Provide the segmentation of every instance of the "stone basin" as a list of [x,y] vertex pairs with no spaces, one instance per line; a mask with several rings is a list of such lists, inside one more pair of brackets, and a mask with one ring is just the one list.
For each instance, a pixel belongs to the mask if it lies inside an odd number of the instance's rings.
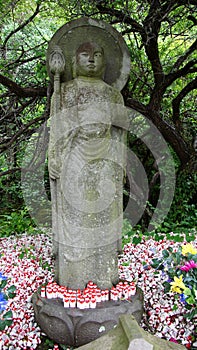
[[136,294],[128,300],[112,301],[113,300],[98,303],[96,308],[94,309],[64,308],[62,299],[52,299],[42,298],[39,291],[33,294],[32,300],[36,321],[46,335],[54,341],[60,344],[77,347],[84,345],[95,340],[117,326],[119,320],[119,316],[125,314],[129,314],[133,315],[138,323],[140,323],[143,313],[143,294],[141,289],[137,288]]

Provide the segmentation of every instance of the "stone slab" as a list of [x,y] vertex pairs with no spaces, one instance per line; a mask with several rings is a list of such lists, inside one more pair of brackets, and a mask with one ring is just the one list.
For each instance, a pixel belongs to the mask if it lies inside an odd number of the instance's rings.
[[143,330],[136,321],[132,315],[126,314],[120,316],[119,322],[116,328],[110,331],[105,335],[95,341],[83,346],[79,347],[78,350],[115,350],[119,349],[124,350],[184,350],[185,348],[184,346],[168,341],[159,338]]

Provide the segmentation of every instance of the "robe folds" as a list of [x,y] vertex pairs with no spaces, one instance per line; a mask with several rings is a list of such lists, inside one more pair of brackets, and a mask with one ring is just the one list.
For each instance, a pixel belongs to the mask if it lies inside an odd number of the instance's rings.
[[120,250],[123,213],[123,179],[126,162],[126,131],[128,127],[127,115],[122,96],[119,91],[99,79],[93,78],[79,77],[71,81],[61,84],[60,96],[53,95],[51,105],[50,138],[48,156],[52,206],[53,238],[53,245],[55,260],[56,281],[60,284],[68,286],[75,289],[84,287],[89,280],[94,281],[101,288],[109,288],[118,282],[118,250]]

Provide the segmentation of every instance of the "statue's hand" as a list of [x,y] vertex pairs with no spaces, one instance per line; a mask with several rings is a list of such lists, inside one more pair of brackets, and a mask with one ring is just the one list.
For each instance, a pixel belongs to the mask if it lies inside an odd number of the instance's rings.
[[51,168],[49,170],[49,177],[53,180],[55,180],[59,178],[60,177],[59,172],[60,171],[55,170],[57,169]]

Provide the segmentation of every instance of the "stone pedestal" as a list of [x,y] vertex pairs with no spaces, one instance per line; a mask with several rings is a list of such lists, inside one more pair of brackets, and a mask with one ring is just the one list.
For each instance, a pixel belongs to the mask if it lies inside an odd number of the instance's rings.
[[130,300],[114,301],[107,301],[98,303],[96,309],[86,309],[82,310],[77,308],[64,308],[63,303],[61,299],[51,299],[41,298],[39,291],[33,295],[32,300],[35,314],[35,318],[44,333],[55,342],[66,345],[78,347],[93,341],[110,331],[118,324],[120,315],[128,314],[133,315],[139,324],[143,313],[143,292],[138,288],[136,295],[130,298]]

